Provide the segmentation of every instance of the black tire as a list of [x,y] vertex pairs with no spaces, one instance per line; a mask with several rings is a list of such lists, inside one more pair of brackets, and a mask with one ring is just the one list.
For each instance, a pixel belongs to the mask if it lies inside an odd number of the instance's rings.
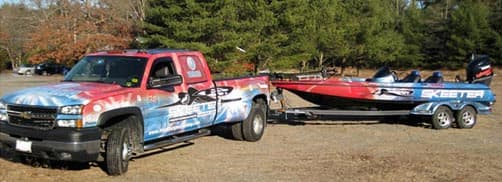
[[241,141],[244,140],[242,129],[242,121],[240,122],[234,123],[230,126],[231,128],[231,132],[234,139],[237,140]]
[[242,132],[244,139],[244,140],[253,142],[256,141],[260,140],[263,135],[265,127],[266,127],[267,116],[265,111],[267,106],[263,101],[259,100],[256,102],[254,102],[251,111],[249,115],[242,123]]
[[477,121],[477,113],[475,109],[471,106],[465,106],[463,109],[457,112],[455,117],[456,119],[456,123],[458,128],[464,129],[468,129],[473,128]]
[[432,125],[434,129],[445,129],[450,128],[454,120],[453,114],[451,110],[448,107],[444,106],[440,106],[433,115],[432,118]]
[[128,169],[128,165],[131,154],[132,147],[131,142],[129,135],[129,129],[126,127],[116,126],[118,127],[113,128],[108,138],[106,148],[106,161],[107,171],[109,175],[120,175],[126,173]]

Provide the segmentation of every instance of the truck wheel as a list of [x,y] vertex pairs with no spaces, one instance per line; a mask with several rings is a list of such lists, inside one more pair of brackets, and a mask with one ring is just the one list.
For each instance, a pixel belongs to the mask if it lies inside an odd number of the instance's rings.
[[253,104],[251,111],[249,115],[242,123],[242,130],[243,136],[246,141],[256,141],[260,140],[263,135],[266,124],[267,119],[266,114],[264,111],[267,106],[263,102],[259,101],[254,103]]
[[445,129],[449,128],[452,124],[453,118],[454,120],[452,112],[448,107],[444,106],[440,106],[436,111],[432,117],[432,125],[434,129]]
[[243,139],[242,125],[242,121],[239,122],[235,123],[234,122],[231,126],[231,130],[233,138],[236,140],[242,141],[244,138]]
[[458,128],[463,128],[461,129],[468,128],[474,128],[472,127],[476,124],[477,118],[477,114],[474,108],[470,106],[465,106],[464,108],[456,113],[456,121]]
[[126,127],[117,127],[113,129],[108,137],[106,148],[106,160],[107,172],[111,175],[117,175],[124,174],[128,169],[128,163],[131,155],[132,147],[131,141],[129,137],[129,129]]

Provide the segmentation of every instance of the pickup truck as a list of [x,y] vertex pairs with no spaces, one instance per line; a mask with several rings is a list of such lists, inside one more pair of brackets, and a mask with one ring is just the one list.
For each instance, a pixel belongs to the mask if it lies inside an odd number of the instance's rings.
[[129,158],[143,154],[151,150],[209,135],[213,126],[224,125],[229,129],[236,140],[257,141],[262,137],[266,126],[268,107],[269,89],[267,76],[253,76],[231,79],[213,80],[205,59],[199,51],[165,49],[97,52],[87,55],[76,64],[65,76],[62,82],[51,85],[22,90],[3,96],[0,100],[0,149],[33,157],[54,160],[85,162],[104,162],[108,175],[119,175],[127,172]]

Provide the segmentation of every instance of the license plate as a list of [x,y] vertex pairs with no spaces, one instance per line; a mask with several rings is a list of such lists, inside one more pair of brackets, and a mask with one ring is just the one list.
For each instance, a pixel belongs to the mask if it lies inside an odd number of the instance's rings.
[[20,151],[25,152],[31,153],[32,152],[31,145],[32,147],[32,143],[31,141],[17,140],[16,141],[16,150]]

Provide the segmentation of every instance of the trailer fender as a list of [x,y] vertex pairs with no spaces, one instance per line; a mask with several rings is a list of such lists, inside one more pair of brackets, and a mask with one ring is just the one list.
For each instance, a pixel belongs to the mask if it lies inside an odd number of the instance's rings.
[[411,110],[410,114],[415,115],[425,115],[429,116],[434,114],[439,107],[444,105],[445,106],[449,107],[454,112],[458,111],[462,109],[466,106],[471,106],[475,109],[478,114],[487,114],[491,113],[491,106],[489,106],[479,102],[464,102],[452,101],[449,101],[445,102],[429,102],[421,104],[417,106]]

